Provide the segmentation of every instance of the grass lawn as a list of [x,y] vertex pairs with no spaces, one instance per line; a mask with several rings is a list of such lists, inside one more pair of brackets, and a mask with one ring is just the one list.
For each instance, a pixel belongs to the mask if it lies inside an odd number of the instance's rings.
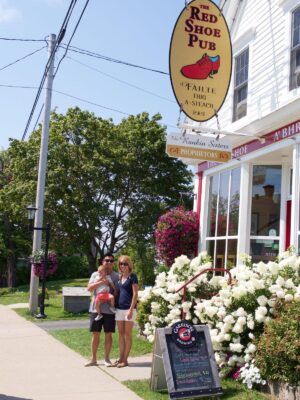
[[[88,279],[84,277],[83,279],[79,279],[52,281],[47,281],[46,285],[49,298],[45,298],[45,313],[47,316],[47,321],[61,320],[80,319],[89,318],[89,312],[79,313],[71,313],[63,311],[62,302],[62,289],[64,286],[75,287],[82,287],[87,285]],[[16,289],[0,289],[0,304],[7,305],[18,303],[28,303],[29,299],[29,285],[24,286],[20,286]],[[27,309],[16,309],[16,312],[28,320],[35,321],[35,318],[29,313]],[[41,323],[43,320],[39,320]]]
[[[76,329],[56,330],[48,332],[63,343],[83,356],[83,357],[88,358],[90,357],[90,351],[91,333],[87,329],[81,328]],[[134,328],[133,333],[133,342],[132,349],[129,355],[133,357],[152,353],[153,345],[146,340],[138,336],[138,330]],[[116,331],[113,335],[113,344],[111,354],[112,359],[118,358],[118,335]],[[104,344],[103,342],[104,338],[103,333],[100,337],[100,343],[98,353],[98,358],[99,360],[104,358],[103,351]]]
[[[231,380],[227,380],[223,379],[221,383],[224,393],[225,394],[219,397],[222,400],[266,400],[271,398],[266,395],[256,391],[252,390],[246,388],[246,386],[238,382]],[[145,400],[168,400],[169,396],[167,390],[156,392],[150,390],[149,385],[149,380],[132,380],[128,381],[122,382],[124,384],[131,390]],[[205,397],[205,400],[216,400],[216,397]]]

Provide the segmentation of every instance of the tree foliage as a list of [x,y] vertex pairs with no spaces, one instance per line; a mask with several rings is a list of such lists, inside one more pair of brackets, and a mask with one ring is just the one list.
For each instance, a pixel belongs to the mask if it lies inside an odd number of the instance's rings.
[[20,219],[18,203],[14,203],[14,196],[10,189],[14,184],[12,180],[12,176],[10,172],[10,164],[7,152],[3,151],[0,154],[0,287],[3,286],[13,287],[16,283],[16,275],[15,266],[17,258],[22,255],[23,252],[29,249],[29,238],[26,230],[25,215]]
[[[94,269],[97,255],[102,255],[107,251],[117,252],[125,245],[131,236],[137,243],[144,238],[152,239],[155,222],[167,207],[175,206],[183,195],[187,201],[191,186],[191,173],[181,161],[169,158],[165,152],[165,129],[158,124],[160,116],[156,115],[151,118],[145,113],[129,117],[116,124],[109,120],[102,119],[89,112],[74,107],[65,114],[52,113],[50,125],[48,161],[48,170],[46,182],[44,221],[51,223],[51,248],[66,254],[80,253],[87,256],[91,269]],[[41,126],[31,136],[27,142],[13,140],[8,151],[12,180],[5,190],[5,194],[16,210],[24,212],[27,203],[34,203],[41,132]]]

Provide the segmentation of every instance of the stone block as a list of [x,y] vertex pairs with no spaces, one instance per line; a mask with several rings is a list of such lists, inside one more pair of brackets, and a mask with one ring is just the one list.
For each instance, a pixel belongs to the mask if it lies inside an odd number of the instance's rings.
[[85,312],[89,310],[90,298],[91,295],[89,291],[84,287],[63,287],[62,299],[64,311],[70,312],[74,313]]

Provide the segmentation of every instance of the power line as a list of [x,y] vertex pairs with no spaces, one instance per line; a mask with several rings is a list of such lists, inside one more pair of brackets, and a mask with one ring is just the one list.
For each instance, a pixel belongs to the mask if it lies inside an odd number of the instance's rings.
[[35,86],[28,86],[14,85],[0,84],[0,87],[12,88],[25,89],[36,89],[39,87]]
[[[73,46],[69,46],[69,50],[74,52],[77,53],[104,60],[133,67],[153,72],[159,73],[165,75],[169,75],[169,73],[151,68],[146,67],[135,64],[120,60],[116,59],[93,52],[86,50]],[[66,44],[62,43],[61,47],[65,48]]]
[[79,64],[97,72],[114,80],[122,83],[129,86],[141,91],[149,94],[167,101],[172,103],[176,103],[176,102],[163,96],[157,94],[147,90],[135,85],[115,77],[100,70],[94,67],[88,65],[79,61],[68,56],[67,58]]
[[1,71],[17,63],[18,62],[23,60],[31,56],[45,48],[47,47],[45,46],[42,47],[24,56],[23,57],[16,60],[15,61],[8,64],[3,67],[0,68],[0,72]]
[[[97,107],[112,111],[121,114],[128,116],[133,115],[131,112],[131,114],[123,111],[105,106],[73,95],[61,91],[55,90],[53,89],[52,91],[67,97],[72,98],[85,103],[90,104]],[[0,87],[12,88],[21,89],[35,89],[38,87],[26,86],[8,85],[4,84],[0,84]],[[177,129],[178,127],[168,123],[157,123],[160,125],[165,125]]]
[[88,104],[89,104],[105,109],[119,113],[128,116],[132,114],[130,114],[116,109],[107,107],[90,101],[85,99],[80,98],[57,90],[52,90],[56,93],[58,93],[71,98],[84,102]]
[[42,39],[30,39],[14,38],[10,38],[0,37],[0,40],[7,41],[13,41],[30,42],[44,42],[44,40]]
[[53,77],[54,79],[59,69],[61,63],[66,56],[67,53],[71,42],[80,23],[84,13],[86,9],[89,2],[89,0],[87,0],[82,11],[75,27],[72,34],[66,47],[65,52],[59,62]]
[[[139,65],[131,63],[110,57],[94,52],[76,47],[77,46],[71,46],[68,44],[63,43],[59,46],[62,48],[73,52],[100,59],[120,64],[153,72],[165,75],[169,75],[169,73],[159,70]],[[26,39],[12,38],[8,38],[0,37],[0,40],[12,41],[31,42],[29,41],[37,42],[41,42],[45,40],[35,39]]]
[[49,57],[46,65],[44,71],[38,90],[37,94],[35,98],[34,103],[29,116],[24,132],[22,137],[22,141],[25,139],[27,132],[33,116],[36,107],[47,75],[49,68],[51,64],[56,51],[59,45],[65,34],[68,23],[71,15],[74,9],[77,0],[71,0],[69,7],[63,22],[56,40],[54,44],[53,49]]

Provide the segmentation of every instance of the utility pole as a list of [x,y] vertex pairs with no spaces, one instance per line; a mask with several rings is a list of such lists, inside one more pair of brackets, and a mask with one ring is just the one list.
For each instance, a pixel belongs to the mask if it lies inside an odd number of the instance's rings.
[[[36,199],[36,203],[35,205],[37,209],[35,216],[34,227],[43,227],[44,196],[47,165],[48,143],[51,107],[52,89],[54,66],[54,54],[52,54],[56,40],[56,35],[50,34],[48,53],[48,61],[50,62],[45,83],[45,87],[46,95],[45,93],[44,113],[41,138],[40,153],[38,176]],[[35,313],[38,305],[38,296],[39,278],[34,273],[33,264],[31,268],[30,291],[29,310],[31,314]],[[32,251],[34,252],[41,249],[42,235],[42,230],[33,230],[33,247]]]

